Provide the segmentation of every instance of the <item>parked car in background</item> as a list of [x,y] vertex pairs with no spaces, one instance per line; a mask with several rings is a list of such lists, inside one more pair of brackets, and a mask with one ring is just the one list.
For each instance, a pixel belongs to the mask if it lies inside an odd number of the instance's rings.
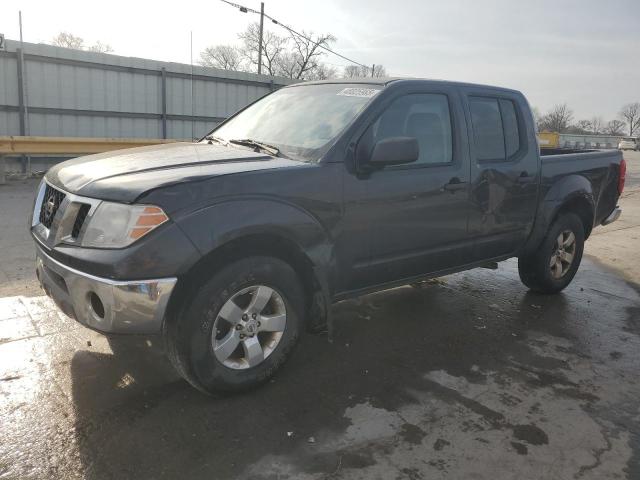
[[333,302],[375,291],[482,266],[517,257],[521,281],[530,289],[549,294],[561,291],[573,280],[582,259],[584,243],[595,227],[616,221],[621,211],[616,205],[624,185],[626,165],[619,151],[547,149],[540,155],[533,117],[525,97],[518,90],[430,80],[370,79],[302,83],[277,90],[234,115],[197,143],[175,143],[86,156],[58,164],[46,173],[36,197],[31,225],[37,256],[37,274],[42,286],[63,311],[88,327],[107,333],[162,334],[169,357],[179,373],[193,385],[206,392],[243,390],[266,381],[283,364],[303,331],[323,329]]
[[623,151],[626,150],[638,150],[639,145],[637,139],[632,137],[627,137],[629,138],[622,138],[618,144],[618,149]]

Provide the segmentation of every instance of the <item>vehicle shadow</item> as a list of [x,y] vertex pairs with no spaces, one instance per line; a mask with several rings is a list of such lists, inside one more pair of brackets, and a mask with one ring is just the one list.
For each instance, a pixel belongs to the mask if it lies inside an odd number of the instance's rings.
[[[513,344],[525,337],[539,310],[529,306],[540,304],[557,312],[557,323],[537,324],[536,328],[551,328],[561,335],[567,308],[564,296],[534,296],[509,279],[498,280],[510,302],[498,300],[504,313],[498,316],[487,304],[486,298],[467,293],[464,286],[433,283],[422,288],[403,287],[334,305],[335,328],[332,344],[322,335],[307,335],[275,380],[247,394],[210,397],[202,394],[178,378],[163,355],[158,339],[119,337],[109,338],[113,354],[76,352],[71,363],[76,420],[76,438],[86,479],[120,478],[234,478],[266,455],[290,455],[300,470],[308,472],[333,472],[338,461],[344,469],[368,462],[366,458],[314,452],[307,439],[341,434],[351,423],[344,415],[345,409],[363,402],[392,411],[415,400],[408,392],[433,388],[424,379],[426,372],[442,369],[453,375],[465,376],[472,382],[482,382],[476,371],[503,365],[508,356],[521,350]],[[534,361],[529,353],[524,362]]]

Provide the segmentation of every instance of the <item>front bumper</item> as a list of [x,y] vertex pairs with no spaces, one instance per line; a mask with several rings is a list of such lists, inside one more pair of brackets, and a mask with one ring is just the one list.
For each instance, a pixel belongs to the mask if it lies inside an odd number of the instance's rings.
[[42,287],[64,313],[90,328],[106,333],[154,334],[160,333],[165,312],[171,293],[178,279],[173,278],[133,281],[117,281],[93,276],[68,267],[50,257],[38,245],[36,260],[37,275]]

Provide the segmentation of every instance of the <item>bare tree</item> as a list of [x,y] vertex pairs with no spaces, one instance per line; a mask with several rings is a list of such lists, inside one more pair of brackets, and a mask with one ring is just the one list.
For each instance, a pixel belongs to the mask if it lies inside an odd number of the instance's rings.
[[625,124],[623,121],[617,120],[611,120],[606,125],[603,130],[605,134],[615,136],[620,136],[624,134],[624,130]]
[[288,78],[296,78],[297,73],[298,69],[298,65],[297,56],[293,52],[289,51],[284,51],[275,59],[274,64],[275,62],[274,70],[275,74],[281,76]]
[[636,131],[640,128],[640,102],[636,102],[625,105],[620,112],[620,117],[624,119],[629,129],[629,136],[633,136]]
[[363,76],[363,72],[364,68],[358,65],[349,65],[344,68],[343,75],[346,78],[357,78],[359,77],[366,76],[366,72]]
[[349,65],[344,68],[343,74],[344,78],[349,78],[376,77],[383,77],[387,76],[386,68],[382,65],[375,65],[374,67],[373,76],[371,73],[371,68],[369,67],[358,65]]
[[322,47],[328,47],[330,43],[335,42],[336,38],[330,34],[321,35],[314,37],[314,33],[302,31],[302,36],[291,33],[291,38],[294,46],[293,50],[293,54],[295,61],[296,69],[292,78],[301,79],[306,79],[315,70],[320,67],[320,59],[323,54]]
[[591,125],[591,130],[593,134],[601,134],[603,130],[604,126],[604,121],[601,117],[597,116],[593,116],[590,121]]
[[555,105],[541,120],[541,124],[542,130],[548,130],[553,132],[564,133],[569,127],[573,118],[573,113],[566,103]]
[[61,32],[53,38],[51,44],[56,46],[73,49],[102,53],[109,53],[113,52],[113,48],[108,44],[97,41],[94,45],[86,46],[83,38],[72,34],[68,32]]
[[338,78],[338,72],[336,68],[327,65],[321,62],[318,67],[308,74],[306,80],[325,80],[334,78]]
[[200,65],[208,67],[213,67],[226,70],[232,70],[239,71],[243,70],[243,63],[241,53],[237,47],[228,45],[218,45],[209,47],[200,53],[201,60],[199,62]]
[[[323,50],[336,40],[331,34],[315,35],[311,32],[304,32],[300,35],[292,33],[289,37],[280,36],[268,30],[264,30],[262,38],[262,71],[266,74],[273,76],[282,76],[299,80],[320,79],[325,79],[338,76],[336,69],[328,66],[321,61],[322,56],[326,54]],[[206,48],[200,55],[201,59],[200,64],[230,70],[240,70],[256,72],[259,63],[260,39],[260,29],[258,23],[252,23],[238,36],[242,43],[240,46],[218,45]]]
[[[270,31],[266,30],[263,33],[262,64],[265,72],[269,75],[278,75],[279,62],[280,58],[286,50],[289,38],[279,36]],[[238,35],[243,44],[240,50],[242,56],[250,67],[254,67],[254,71],[257,71],[259,46],[260,40],[259,24],[257,22],[249,25],[245,32]]]
[[87,48],[88,51],[100,53],[111,53],[113,52],[113,48],[108,44],[102,43],[101,41],[97,41],[95,44]]
[[74,35],[68,32],[61,32],[51,40],[52,45],[66,48],[77,49],[84,49],[84,39],[80,37]]
[[377,77],[378,78],[383,77],[387,77],[387,73],[386,68],[382,65],[380,65],[376,64],[373,69],[373,77]]
[[575,133],[581,134],[585,134],[592,133],[592,125],[591,121],[587,120],[580,120],[575,124],[574,128],[576,131]]

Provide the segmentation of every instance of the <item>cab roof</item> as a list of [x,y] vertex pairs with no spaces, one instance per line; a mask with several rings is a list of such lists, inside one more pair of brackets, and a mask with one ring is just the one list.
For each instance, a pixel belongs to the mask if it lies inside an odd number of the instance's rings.
[[431,85],[445,85],[463,87],[470,87],[521,93],[516,90],[504,87],[473,83],[434,79],[405,77],[359,77],[357,78],[346,78],[310,81],[301,82],[289,85],[284,88],[289,88],[306,85],[327,84],[357,84],[380,85],[384,87],[394,84],[410,84],[423,83]]

